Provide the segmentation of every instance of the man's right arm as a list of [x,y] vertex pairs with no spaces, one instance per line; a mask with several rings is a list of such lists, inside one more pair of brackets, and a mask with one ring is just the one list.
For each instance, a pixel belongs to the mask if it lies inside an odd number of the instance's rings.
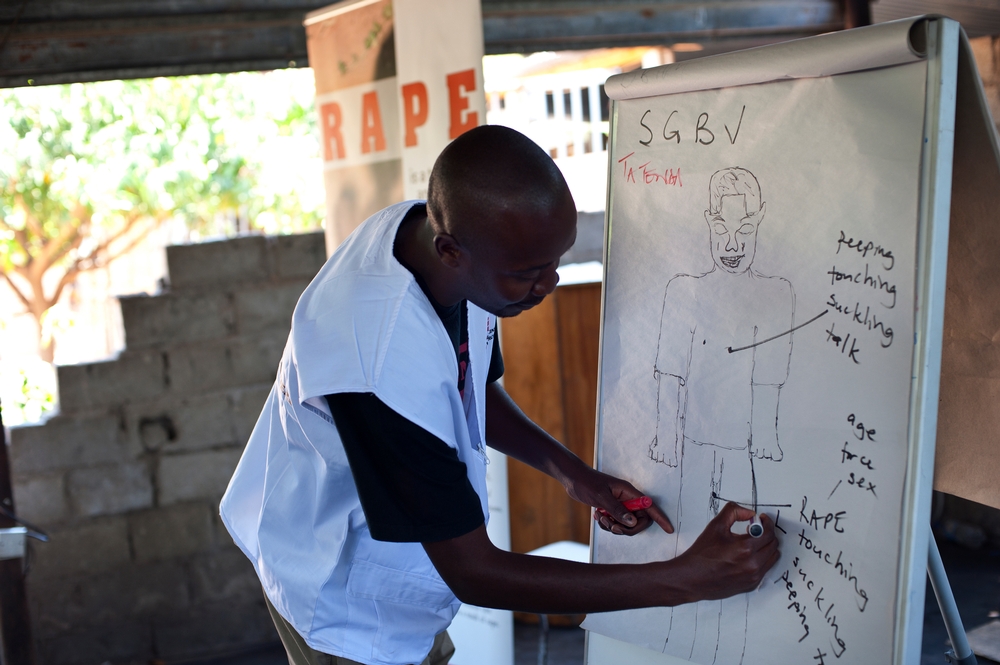
[[541,613],[588,613],[658,606],[671,606],[702,600],[723,598],[755,589],[779,557],[773,524],[765,514],[761,517],[766,532],[760,539],[730,532],[734,522],[753,519],[752,511],[729,503],[684,554],[672,560],[643,564],[587,564],[507,552],[492,546],[484,525],[463,536],[443,541],[423,544],[425,550],[446,583],[463,602],[481,606]]

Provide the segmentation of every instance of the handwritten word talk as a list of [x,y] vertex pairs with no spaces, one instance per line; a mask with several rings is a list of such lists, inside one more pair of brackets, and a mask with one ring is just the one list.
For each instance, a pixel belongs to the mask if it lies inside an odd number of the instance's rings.
[[857,353],[861,350],[856,345],[857,340],[849,333],[842,337],[833,332],[836,325],[832,324],[827,330],[827,341],[833,343],[843,353],[847,352],[848,348],[848,343],[850,343],[850,350],[847,356],[856,364],[860,364]]

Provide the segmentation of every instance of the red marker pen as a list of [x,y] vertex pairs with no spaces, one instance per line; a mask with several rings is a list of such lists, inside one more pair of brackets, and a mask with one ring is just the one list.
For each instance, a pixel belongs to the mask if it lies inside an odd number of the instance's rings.
[[624,507],[631,512],[648,508],[654,503],[651,498],[647,496],[643,496],[621,502]]
[[[647,496],[642,496],[621,502],[625,509],[631,512],[648,508],[654,503],[651,498]],[[598,507],[595,511],[595,519],[597,519],[598,514],[607,515],[611,515],[605,510]]]

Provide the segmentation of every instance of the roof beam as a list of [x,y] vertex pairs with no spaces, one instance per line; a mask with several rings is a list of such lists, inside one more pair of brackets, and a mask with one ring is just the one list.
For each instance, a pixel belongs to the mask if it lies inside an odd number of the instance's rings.
[[[303,20],[306,13],[329,3],[318,0],[0,0],[0,87],[8,87],[127,78],[270,69],[308,65]],[[707,53],[841,29],[843,20],[840,0],[719,0],[704,2],[669,0],[624,1],[596,0],[559,0],[537,1],[482,0],[486,53],[524,52],[692,42],[704,45]]]

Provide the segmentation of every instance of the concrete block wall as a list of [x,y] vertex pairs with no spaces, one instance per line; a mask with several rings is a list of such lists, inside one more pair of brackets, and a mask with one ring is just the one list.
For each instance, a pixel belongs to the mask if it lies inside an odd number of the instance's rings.
[[267,238],[259,236],[167,248],[170,288],[163,295],[121,298],[127,348],[113,361],[58,368],[61,413],[42,425],[12,429],[10,453],[16,510],[22,517],[49,532],[51,542],[31,544],[27,585],[40,662],[46,665],[72,665],[183,660],[240,651],[278,640],[250,563],[235,546],[218,517],[218,504],[272,384],[296,299],[326,258],[323,233]]

